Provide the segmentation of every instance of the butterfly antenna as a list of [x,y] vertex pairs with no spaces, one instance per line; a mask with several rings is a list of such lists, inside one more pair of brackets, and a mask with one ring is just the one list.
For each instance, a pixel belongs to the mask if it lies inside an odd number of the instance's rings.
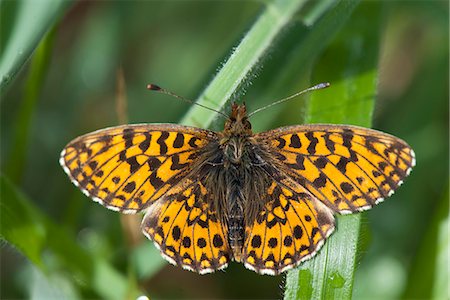
[[148,90],[156,91],[177,98],[181,100],[201,107],[217,113],[224,117],[228,119],[230,117],[229,116],[220,111],[214,109],[201,104],[194,101],[178,95],[157,85],[153,84],[148,84],[147,87]]
[[321,83],[301,91],[289,96],[276,101],[272,103],[257,109],[254,111],[248,114],[248,118],[249,117],[261,111],[273,106],[284,102],[303,94],[312,91],[326,88],[330,86],[330,83]]

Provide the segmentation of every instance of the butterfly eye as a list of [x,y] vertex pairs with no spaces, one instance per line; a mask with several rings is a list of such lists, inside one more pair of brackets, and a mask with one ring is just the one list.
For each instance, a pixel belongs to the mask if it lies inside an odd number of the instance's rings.
[[252,125],[251,124],[246,118],[244,122],[245,126],[246,131],[247,130],[251,130],[252,129]]

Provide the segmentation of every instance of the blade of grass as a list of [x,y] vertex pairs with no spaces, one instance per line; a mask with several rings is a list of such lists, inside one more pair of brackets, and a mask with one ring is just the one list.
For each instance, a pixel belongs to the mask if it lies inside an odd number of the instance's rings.
[[[111,266],[102,257],[93,257],[84,249],[79,246],[74,238],[59,226],[54,223],[35,207],[27,197],[18,191],[16,187],[2,175],[0,175],[0,237],[15,247],[43,271],[53,273],[51,267],[45,263],[44,256],[52,255],[65,269],[69,270],[72,276],[72,280],[83,288],[90,288],[101,297],[107,299],[126,299],[130,294],[128,280]],[[135,289],[130,296],[135,297],[140,292]]]
[[[331,80],[332,87],[320,93],[312,94],[307,116],[307,120],[312,123],[323,122],[343,123],[370,126],[377,81],[377,66],[379,42],[380,6],[376,3],[365,3],[358,8],[354,16],[335,42],[324,54],[314,73],[314,77],[324,78],[332,71],[335,75],[335,80]],[[285,299],[351,299],[357,255],[361,215],[337,217],[337,230],[328,240],[315,258],[306,262],[296,269],[289,272],[286,281]],[[354,101],[352,105],[343,105],[339,108],[330,112],[318,113],[321,107],[332,107],[340,103],[345,104],[350,100]],[[366,20],[371,19],[370,25]],[[341,58],[348,57],[346,61]]]
[[26,162],[26,156],[27,146],[33,113],[35,109],[48,67],[51,55],[53,42],[55,34],[55,28],[47,33],[39,45],[32,59],[25,86],[23,99],[20,104],[18,115],[16,119],[11,149],[10,149],[5,172],[12,181],[19,182]]
[[[233,51],[227,61],[216,75],[214,79],[202,93],[197,100],[200,104],[219,109],[230,99],[240,86],[245,85],[246,81],[254,68],[258,65],[264,55],[272,46],[274,41],[282,32],[284,28],[291,20],[294,15],[306,2],[305,0],[276,0],[265,2],[265,7],[253,26]],[[182,119],[181,124],[209,126],[217,116],[204,109],[199,109],[199,107],[193,106]]]
[[62,0],[42,0],[38,1],[32,0],[25,0],[18,2],[17,6],[12,11],[16,13],[15,17],[10,17],[0,20],[1,27],[10,28],[7,44],[2,50],[0,57],[0,95],[3,95],[7,86],[14,78],[33,52],[45,34],[51,27],[61,14],[71,5],[72,1]]

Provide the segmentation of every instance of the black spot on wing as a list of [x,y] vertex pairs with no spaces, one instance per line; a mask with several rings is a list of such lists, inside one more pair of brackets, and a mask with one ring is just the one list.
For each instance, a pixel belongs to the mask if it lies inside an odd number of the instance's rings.
[[136,183],[134,181],[130,181],[132,182],[127,183],[123,189],[123,191],[127,193],[132,193],[135,189],[136,187]]
[[91,170],[95,170],[97,168],[98,164],[96,161],[90,161],[88,164],[88,165]]
[[187,236],[185,236],[182,241],[182,243],[185,248],[189,248],[191,245],[191,239]]
[[327,132],[323,137],[325,141],[325,144],[327,148],[330,152],[330,153],[334,153],[335,151],[335,142],[330,139],[331,132]]
[[262,242],[261,240],[261,236],[260,235],[256,235],[252,237],[251,244],[253,248],[258,248],[260,247]]
[[344,129],[342,134],[343,144],[346,148],[350,149],[352,145],[352,142],[354,135],[353,131],[349,129]]
[[345,174],[346,173],[346,169],[348,162],[349,164],[349,159],[346,158],[342,156],[339,161],[336,165],[336,166],[341,173]]
[[317,188],[322,188],[326,186],[327,177],[322,173],[313,181],[313,185]]
[[283,149],[285,147],[286,143],[285,139],[281,138],[277,138],[276,140],[277,140],[279,144],[278,145],[277,147],[280,149]]
[[274,237],[270,238],[268,242],[268,246],[271,248],[275,248],[277,246],[278,242],[279,241],[275,238]]
[[149,167],[150,171],[154,171],[162,165],[161,161],[155,157],[149,157],[147,161],[147,163]]
[[351,183],[346,182],[342,182],[340,185],[341,188],[343,192],[347,194],[352,192],[354,189],[353,185],[349,184]]
[[314,161],[314,165],[320,169],[326,168],[325,167],[327,164],[328,163],[328,159],[325,157],[322,156],[320,157]]
[[310,143],[307,148],[308,153],[311,155],[315,154],[316,150],[316,147],[319,141],[319,140],[315,137],[313,132],[308,132],[305,134],[306,138],[310,141]]
[[192,137],[192,139],[191,137],[188,143],[192,148],[198,148],[197,143],[196,145],[196,141],[200,140],[196,137]]
[[292,134],[290,138],[290,144],[289,146],[293,148],[301,148],[301,142],[299,136],[296,134]]
[[223,241],[222,237],[218,234],[215,234],[213,238],[213,243],[214,247],[218,248],[223,246]]
[[283,242],[284,246],[288,247],[292,245],[293,241],[291,236],[287,236],[285,237]]
[[151,140],[151,136],[150,133],[146,132],[143,133],[145,137],[144,141],[143,141],[139,144],[139,148],[144,152],[149,148]]
[[303,235],[303,229],[300,227],[302,226],[296,225],[293,230],[293,234],[296,239],[300,239]]
[[161,135],[157,140],[158,145],[159,143],[160,149],[160,153],[161,155],[165,155],[166,154],[168,149],[166,143],[167,138],[169,137],[169,133],[164,131],[160,133],[162,134]]
[[136,172],[140,167],[140,165],[137,161],[136,157],[134,156],[131,157],[126,159],[126,162],[129,164],[130,168],[130,173],[132,174]]
[[125,128],[123,131],[123,139],[125,142],[126,149],[127,148],[129,148],[133,146],[133,139],[135,134],[133,129],[129,128]]
[[178,154],[174,154],[171,159],[172,159],[172,165],[170,167],[171,170],[180,170],[184,168],[188,165],[188,163],[182,164],[179,163],[179,156]]
[[177,133],[173,145],[174,148],[181,148],[184,144],[184,134],[180,133]]
[[197,241],[197,246],[200,248],[202,248],[206,247],[207,244],[205,239],[203,238],[199,238]]
[[149,180],[151,184],[155,189],[159,189],[160,187],[164,185],[164,181],[163,181],[157,176],[157,172],[153,172],[149,177]]

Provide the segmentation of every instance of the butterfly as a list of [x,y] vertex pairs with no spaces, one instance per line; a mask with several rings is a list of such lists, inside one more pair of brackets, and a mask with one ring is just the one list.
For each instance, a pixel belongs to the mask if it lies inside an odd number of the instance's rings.
[[217,132],[193,127],[170,124],[139,124],[106,128],[79,137],[70,142],[61,152],[60,163],[74,184],[85,194],[109,209],[129,214],[145,212],[141,230],[153,242],[167,261],[182,268],[202,274],[226,268],[231,260],[243,263],[245,267],[260,274],[277,275],[296,266],[315,255],[335,229],[335,215],[353,213],[368,210],[394,193],[415,165],[415,154],[409,145],[397,137],[375,130],[349,125],[315,124],[283,127],[260,133],[253,132],[245,104],[233,103],[223,131]]

